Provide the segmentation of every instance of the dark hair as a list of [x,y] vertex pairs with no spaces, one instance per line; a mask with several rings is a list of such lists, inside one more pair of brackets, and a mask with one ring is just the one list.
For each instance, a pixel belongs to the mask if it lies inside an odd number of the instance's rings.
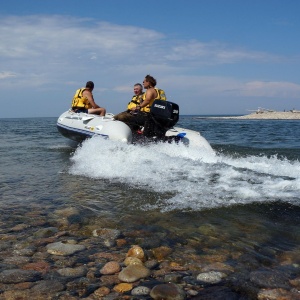
[[88,88],[92,90],[94,87],[94,83],[92,81],[88,81],[86,84],[86,88]]
[[133,85],[135,86],[133,87],[138,86],[139,86],[141,90],[143,90],[143,86],[139,83],[137,83]]
[[150,82],[153,87],[155,87],[157,83],[155,78],[149,75],[146,75],[145,78],[147,82]]

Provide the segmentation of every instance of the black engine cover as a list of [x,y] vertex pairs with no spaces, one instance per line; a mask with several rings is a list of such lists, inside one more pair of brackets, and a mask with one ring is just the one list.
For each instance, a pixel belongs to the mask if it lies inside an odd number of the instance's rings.
[[151,114],[154,118],[160,124],[164,127],[170,128],[172,127],[178,122],[179,118],[179,106],[175,103],[163,100],[155,100],[152,105],[150,111]]

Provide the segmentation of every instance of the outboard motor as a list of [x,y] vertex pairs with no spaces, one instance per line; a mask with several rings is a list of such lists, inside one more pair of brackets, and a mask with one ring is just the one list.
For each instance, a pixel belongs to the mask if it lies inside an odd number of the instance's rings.
[[179,118],[179,106],[175,103],[163,100],[155,100],[152,105],[150,111],[150,119],[145,122],[144,131],[144,135],[149,137],[156,136],[160,138],[164,137],[167,130],[171,128],[178,122]]

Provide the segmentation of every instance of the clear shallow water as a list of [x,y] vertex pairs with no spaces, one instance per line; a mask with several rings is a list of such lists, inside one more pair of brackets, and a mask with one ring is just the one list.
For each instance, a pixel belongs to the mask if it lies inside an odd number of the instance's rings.
[[[181,145],[158,144],[147,147],[128,145],[95,138],[88,140],[78,147],[67,140],[58,133],[56,127],[56,118],[14,119],[0,119],[1,128],[0,161],[0,209],[2,215],[11,214],[12,206],[17,214],[39,208],[44,210],[45,215],[58,208],[73,206],[81,210],[84,217],[91,222],[100,218],[107,226],[124,230],[146,228],[156,234],[164,233],[194,241],[196,249],[205,248],[207,253],[226,250],[232,252],[238,251],[260,257],[262,252],[270,259],[284,251],[292,251],[300,246],[300,121],[277,121],[197,119],[191,116],[183,116],[178,125],[199,131],[211,144],[215,152],[210,152]],[[202,228],[204,225],[212,228],[211,235],[215,242],[204,240]],[[26,221],[25,217],[14,216],[8,226]],[[261,266],[265,264],[267,260],[260,259]],[[280,264],[276,257],[274,264]],[[6,225],[2,223],[2,233]]]

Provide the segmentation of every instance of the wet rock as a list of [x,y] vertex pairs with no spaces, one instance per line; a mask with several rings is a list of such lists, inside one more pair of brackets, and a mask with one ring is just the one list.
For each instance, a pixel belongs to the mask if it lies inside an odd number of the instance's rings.
[[93,267],[91,270],[90,268],[87,272],[86,277],[89,279],[94,279],[99,276],[98,275],[98,274],[94,269]]
[[120,283],[120,281],[117,274],[112,274],[114,275],[104,275],[100,277],[100,281],[106,286],[110,286]]
[[16,265],[8,264],[0,263],[0,272],[5,271],[3,270],[16,269],[18,268]]
[[248,268],[249,270],[254,269],[256,269],[260,267],[260,265],[257,259],[251,255],[247,253],[242,255],[241,255],[238,260],[239,264],[240,262],[240,267],[244,269],[244,268]]
[[100,273],[106,275],[114,274],[119,272],[121,269],[120,265],[119,263],[115,261],[112,261],[107,263],[100,269]]
[[116,245],[116,240],[120,237],[121,233],[120,231],[115,229],[101,228],[102,229],[97,229],[93,230],[92,235],[95,237],[99,237],[102,243],[107,247],[111,247]]
[[77,243],[78,242],[74,239],[70,239],[66,240],[66,243],[69,244],[76,245]]
[[163,284],[157,285],[151,290],[150,295],[153,299],[157,299],[157,300],[161,299],[168,300],[181,300],[186,299],[186,294],[179,286],[172,283],[167,283],[169,284]]
[[172,253],[172,249],[168,247],[164,246],[163,246],[156,248],[152,249],[152,252],[156,260],[161,261],[166,258],[166,257]]
[[289,279],[286,275],[282,273],[271,271],[254,271],[250,273],[250,281],[255,284],[261,287],[272,288],[290,288],[289,281]]
[[47,273],[50,269],[50,264],[44,261],[39,261],[41,262],[30,263],[23,266],[22,269],[27,270],[32,270],[40,272],[43,274]]
[[125,266],[136,264],[139,264],[143,265],[143,263],[139,258],[133,257],[127,257],[124,261]]
[[47,238],[43,238],[37,239],[33,241],[34,245],[38,247],[42,246],[46,246],[48,244],[56,242],[58,240],[54,237],[51,237]]
[[226,276],[226,274],[221,272],[211,271],[209,272],[201,273],[197,276],[197,280],[201,282],[212,284],[215,284],[221,282]]
[[220,253],[214,254],[202,255],[201,258],[202,261],[199,261],[204,265],[208,263],[222,263],[228,260],[230,257],[229,253],[224,254],[219,252]]
[[129,249],[126,256],[129,257],[134,257],[139,259],[144,262],[146,259],[145,254],[143,250],[140,246],[135,245]]
[[199,285],[199,281],[198,283],[196,279],[194,276],[185,276],[182,278],[183,282],[184,282],[189,285]]
[[[9,290],[7,291],[6,291],[0,296],[4,297],[0,299],[2,299],[9,300],[22,299],[34,299],[32,293],[31,294],[30,290]],[[36,299],[34,300],[42,300],[40,299],[34,298]]]
[[78,224],[82,223],[81,215],[79,210],[77,208],[71,207],[67,207],[69,208],[59,209],[54,212],[55,215],[59,216],[59,218],[56,218],[56,220],[60,227],[65,228],[69,227],[73,224]]
[[187,293],[188,296],[192,296],[193,297],[197,295],[198,293],[199,292],[193,289],[187,289],[186,293]]
[[175,271],[187,271],[188,269],[188,267],[187,266],[183,266],[175,262],[171,262],[169,266],[170,270]]
[[44,280],[34,285],[36,286],[32,287],[32,290],[36,292],[43,293],[47,294],[54,293],[64,290],[64,285],[58,281],[56,280]]
[[54,267],[57,268],[64,268],[69,267],[71,268],[75,266],[75,265],[78,261],[78,257],[74,255],[66,259],[65,256],[54,256],[53,259]]
[[290,279],[290,284],[299,289],[300,289],[300,277],[296,277],[298,278],[295,278],[291,280]]
[[15,249],[13,252],[14,255],[23,256],[33,256],[36,252],[37,248],[33,246],[29,246],[31,247],[27,247],[22,249]]
[[153,270],[152,273],[154,277],[162,277],[170,273],[170,271],[167,267],[167,269],[162,268],[158,270]]
[[47,248],[47,252],[51,254],[56,255],[66,256],[71,255],[79,251],[81,251],[85,249],[85,245],[71,244],[59,242],[56,242],[54,243],[49,244],[45,247]]
[[148,268],[149,269],[154,269],[158,267],[159,265],[158,261],[153,259],[151,260],[147,260],[144,264],[144,266]]
[[30,227],[30,225],[26,224],[18,224],[11,228],[11,231],[16,231],[14,232],[21,231],[22,231]]
[[76,214],[69,216],[67,219],[68,222],[70,227],[69,226],[70,230],[78,231],[80,229],[80,225],[84,223],[85,222],[84,217],[84,215],[82,214]]
[[117,285],[112,289],[115,291],[119,293],[122,293],[127,292],[131,290],[132,290],[133,286],[131,283],[121,283]]
[[56,271],[62,276],[67,277],[81,277],[85,276],[87,272],[87,268],[86,268],[83,266],[78,266],[80,267],[72,268],[63,268]]
[[15,288],[13,289],[23,290],[32,288],[34,286],[35,282],[22,282],[20,283],[15,284],[11,285]]
[[173,274],[166,274],[164,277],[164,281],[167,282],[172,283],[170,282],[175,283],[179,283],[183,276],[181,274],[175,273],[171,273]]
[[109,294],[110,293],[110,289],[106,287],[102,287],[98,288],[98,289],[94,291],[94,295],[96,298],[96,299],[100,298],[98,299],[103,299],[100,297],[103,297]]
[[204,224],[202,225],[198,228],[198,231],[202,234],[206,236],[218,236],[219,234],[219,230],[216,228],[217,227],[211,224]]
[[[77,295],[80,297],[75,299],[80,299],[84,298],[93,293],[99,288],[99,284],[94,284],[90,282],[87,278],[83,277],[82,278],[78,278],[73,281],[67,283],[66,286],[66,290],[71,292],[74,295],[78,294]],[[68,299],[70,298],[65,298]]]
[[36,238],[43,238],[50,237],[54,235],[58,232],[58,229],[55,227],[47,227],[49,228],[44,228],[40,229],[33,234]]
[[243,295],[247,295],[249,299],[257,299],[257,294],[259,290],[259,289],[256,285],[251,282],[249,276],[246,275],[242,273],[237,273],[233,275],[235,276],[230,276],[226,278],[226,283],[230,284],[230,285],[234,290],[237,293],[239,293]]
[[134,282],[142,278],[144,278],[148,277],[151,273],[149,269],[142,265],[137,264],[135,265],[130,265],[125,268],[119,273],[118,277],[121,281],[129,283]]
[[153,239],[149,238],[144,238],[140,237],[135,239],[135,243],[139,245],[144,249],[149,249],[156,248],[160,246],[162,242],[161,240],[157,238]]
[[[300,276],[300,266],[299,264],[295,264],[289,265],[290,264],[286,265],[281,265],[277,266],[274,268],[271,269],[273,270],[284,274],[290,278],[294,278],[298,276]],[[299,254],[300,256],[300,253]]]
[[128,242],[124,239],[116,239],[116,244],[118,247],[122,247],[126,245],[127,243]]
[[122,262],[124,258],[124,256],[123,254],[115,253],[102,252],[98,252],[90,256],[90,258],[94,260],[109,261],[115,261]]
[[30,262],[30,258],[29,257],[19,256],[11,256],[13,257],[8,257],[3,260],[3,263],[9,264],[20,265]]
[[260,290],[257,297],[258,300],[300,300],[300,296],[298,292],[292,292],[282,289],[262,289],[264,290]]
[[37,281],[41,279],[41,273],[36,271],[26,270],[16,269],[12,269],[10,270],[6,270],[0,273],[0,282],[3,283],[11,283],[28,282],[32,282]]
[[300,264],[300,247],[296,248],[292,251],[287,251],[281,254],[279,258],[281,262],[281,264],[285,265],[288,264],[296,264],[294,263]]
[[272,266],[275,262],[276,264],[276,260],[273,258],[266,255],[263,255],[261,252],[260,254],[257,250],[255,257],[256,256],[257,259],[260,263],[261,264],[265,266]]
[[151,289],[145,286],[138,286],[133,289],[132,288],[131,294],[134,296],[144,296],[149,295],[151,290],[149,290]]
[[120,294],[114,291],[113,290],[110,294],[102,298],[99,299],[104,300],[127,300],[131,299],[127,297],[129,296],[126,297],[126,296],[121,297]]
[[6,234],[2,234],[0,235],[1,241],[1,246],[2,244],[2,243],[7,242],[11,245],[13,241],[16,241],[17,239],[17,235],[11,234],[4,233]]
[[38,261],[46,260],[50,255],[48,252],[39,252],[39,251],[35,253],[32,257],[33,260]]
[[[240,296],[230,289],[231,288],[220,286],[213,286],[215,287],[210,287],[203,289],[199,291],[196,297],[193,297],[193,300],[236,300],[243,299]],[[244,298],[247,299],[249,298]]]
[[233,272],[234,272],[234,268],[226,264],[220,262],[216,262],[203,267],[201,270],[202,272],[217,271],[226,273]]
[[92,235],[95,237],[100,237],[104,239],[116,239],[120,237],[121,233],[119,230],[106,228],[99,228],[101,229],[97,229],[93,230]]
[[59,209],[55,210],[55,214],[60,216],[63,217],[69,217],[73,215],[77,215],[81,213],[80,212],[77,208],[73,207],[66,207],[68,208]]
[[9,241],[5,241],[1,240],[0,247],[0,251],[4,251],[8,249],[11,249],[12,245],[13,244]]

